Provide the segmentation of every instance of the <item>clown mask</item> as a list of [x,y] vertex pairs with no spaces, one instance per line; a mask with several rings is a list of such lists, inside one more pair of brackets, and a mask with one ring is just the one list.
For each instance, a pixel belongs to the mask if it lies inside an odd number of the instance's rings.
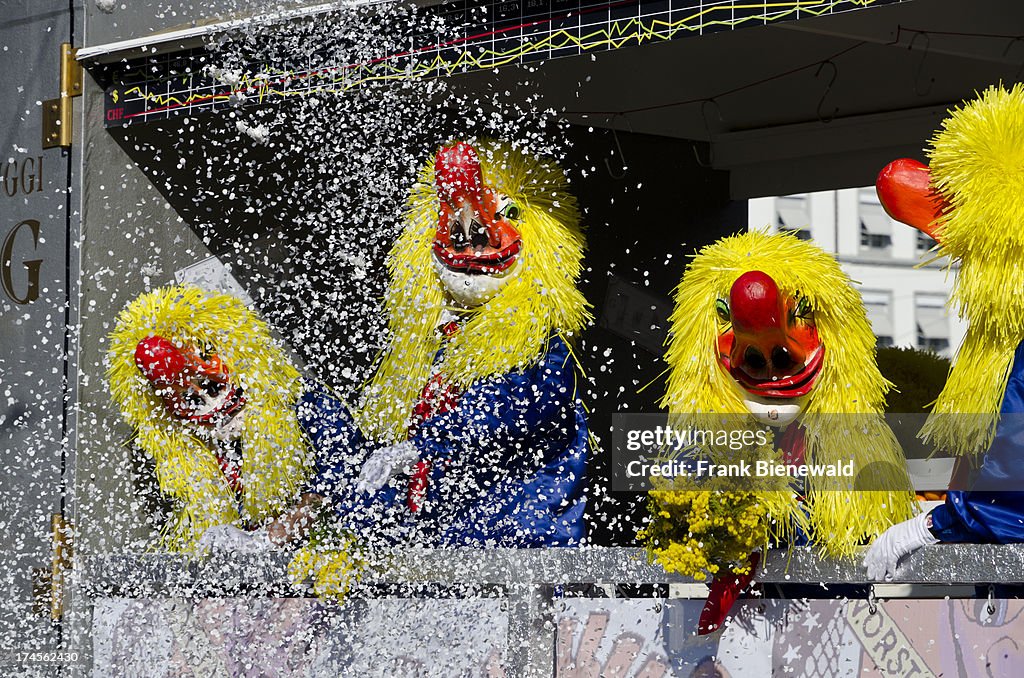
[[139,342],[134,353],[135,363],[171,416],[198,431],[219,439],[230,439],[238,436],[245,400],[240,387],[232,383],[226,368],[217,353],[205,354],[192,345],[178,346],[163,337],[151,335]]
[[433,246],[433,260],[435,271],[454,302],[464,308],[473,308],[488,302],[517,274],[519,254],[522,246],[520,233],[514,224],[520,219],[521,209],[510,198],[484,183],[480,162],[475,149],[463,141],[441,148],[435,158],[435,187],[438,198],[438,220]]
[[806,397],[812,390],[822,367],[824,350],[816,329],[810,304],[806,297],[781,292],[773,278],[757,270],[744,273],[732,285],[728,299],[718,299],[716,309],[721,320],[730,324],[718,337],[719,364],[733,379],[748,410],[761,423],[773,426],[786,426],[800,414]]

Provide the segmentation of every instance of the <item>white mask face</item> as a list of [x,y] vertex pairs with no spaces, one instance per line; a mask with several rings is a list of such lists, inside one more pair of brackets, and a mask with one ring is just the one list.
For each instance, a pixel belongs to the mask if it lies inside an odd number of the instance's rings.
[[759,423],[775,427],[784,427],[796,420],[803,408],[806,396],[788,399],[764,398],[750,394],[745,389],[740,389],[742,399],[747,409]]
[[243,426],[247,410],[243,409],[233,416],[227,421],[207,431],[211,438],[224,442],[232,441],[241,438]]
[[487,185],[476,149],[464,142],[455,142],[440,149],[435,158],[435,188],[437,195],[437,225],[432,246],[434,269],[454,305],[464,309],[476,308],[492,300],[518,272],[520,251],[523,245],[518,225],[522,217],[522,210],[510,197]]
[[469,273],[451,270],[445,266],[434,255],[433,260],[434,269],[452,300],[460,307],[469,309],[483,305],[495,297],[512,278],[518,274],[519,264],[518,258],[506,271],[496,274]]

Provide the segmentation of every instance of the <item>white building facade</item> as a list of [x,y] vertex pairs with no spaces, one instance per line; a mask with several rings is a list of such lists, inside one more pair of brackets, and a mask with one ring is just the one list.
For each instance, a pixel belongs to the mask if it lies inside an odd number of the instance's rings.
[[794,230],[799,237],[810,240],[834,255],[861,292],[879,346],[913,347],[933,351],[945,357],[952,357],[963,339],[967,327],[947,305],[957,270],[949,268],[947,258],[938,259],[931,249],[936,243],[916,230],[889,218],[880,204],[873,187],[750,199],[748,203],[748,222],[750,229]]

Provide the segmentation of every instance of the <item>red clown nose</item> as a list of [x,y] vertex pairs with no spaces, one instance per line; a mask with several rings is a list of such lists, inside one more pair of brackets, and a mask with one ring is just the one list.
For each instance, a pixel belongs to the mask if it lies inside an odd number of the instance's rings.
[[174,385],[183,385],[187,379],[192,363],[181,350],[168,340],[155,334],[142,339],[138,344],[134,354],[135,363],[146,378],[156,387],[168,387]]
[[785,310],[782,306],[781,295],[775,281],[765,273],[756,270],[744,273],[735,281],[730,291],[730,306],[732,313],[732,322],[737,333],[758,333],[766,331],[776,331],[780,329]]
[[457,206],[469,201],[474,207],[478,207],[484,187],[480,163],[475,148],[464,142],[457,142],[441,149],[437,154],[435,160],[435,182],[439,198],[453,206]]
[[729,305],[732,328],[719,341],[720,351],[732,376],[750,392],[767,397],[790,398],[806,395],[813,386],[823,355],[816,329],[798,310],[797,299],[781,292],[774,279],[762,271],[754,270],[741,274],[731,287]]
[[916,228],[937,240],[941,240],[939,230],[942,216],[949,207],[933,187],[929,167],[913,159],[903,158],[892,162],[882,169],[876,180],[876,191],[882,205],[891,218]]

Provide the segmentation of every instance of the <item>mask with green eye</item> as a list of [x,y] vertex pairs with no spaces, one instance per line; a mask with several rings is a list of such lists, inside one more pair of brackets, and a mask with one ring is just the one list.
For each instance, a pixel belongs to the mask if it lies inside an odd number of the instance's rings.
[[792,309],[790,310],[791,320],[798,319],[808,323],[813,323],[814,318],[810,300],[798,292],[795,296],[795,302]]
[[813,387],[822,363],[824,351],[814,323],[813,305],[811,299],[801,293],[782,291],[772,277],[761,271],[746,271],[734,281],[728,296],[715,298],[715,310],[718,320],[717,352],[720,364],[736,381],[738,385],[752,397],[782,400],[792,400],[807,395]]
[[521,217],[521,211],[519,206],[506,197],[503,197],[505,202],[504,203],[496,214],[496,218],[501,218],[514,221],[518,221]]
[[522,212],[521,206],[486,182],[480,160],[474,147],[466,142],[455,142],[439,150],[435,158],[434,186],[438,200],[437,226],[432,247],[434,269],[454,304],[463,308],[474,308],[488,302],[517,274],[520,251],[524,245],[519,229]]
[[716,311],[719,318],[722,322],[729,323],[731,320],[728,302],[724,299],[720,298],[716,300]]

